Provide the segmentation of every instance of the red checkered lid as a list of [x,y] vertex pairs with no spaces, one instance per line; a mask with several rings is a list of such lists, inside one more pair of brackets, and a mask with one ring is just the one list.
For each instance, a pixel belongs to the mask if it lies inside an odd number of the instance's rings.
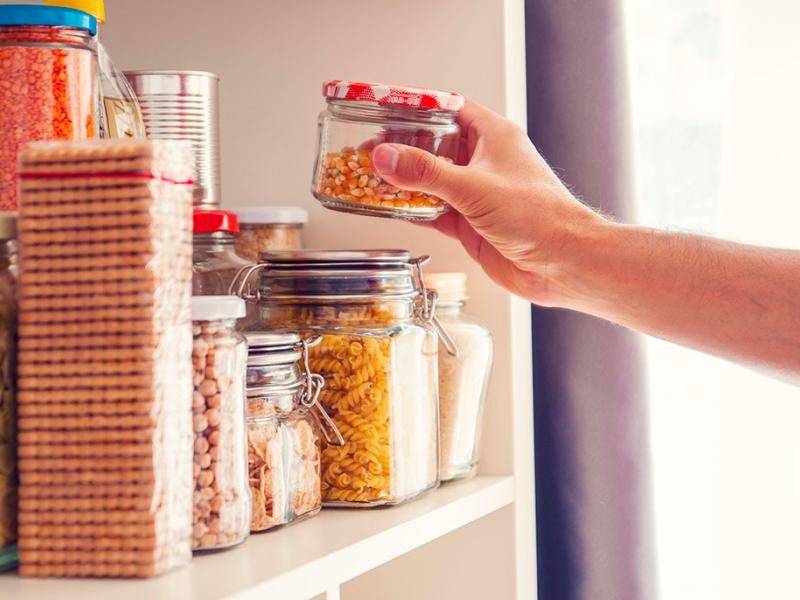
[[428,89],[372,83],[348,81],[344,80],[331,80],[323,83],[323,95],[327,98],[357,101],[369,101],[384,105],[404,106],[422,109],[457,112],[464,106],[464,98],[460,93]]

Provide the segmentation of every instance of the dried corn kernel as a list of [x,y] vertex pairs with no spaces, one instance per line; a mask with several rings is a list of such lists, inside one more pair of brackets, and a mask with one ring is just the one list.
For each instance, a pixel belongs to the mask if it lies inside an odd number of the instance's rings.
[[[316,188],[318,194],[340,201],[378,206],[407,209],[422,208],[437,208],[442,206],[443,202],[440,198],[423,192],[402,190],[385,182],[373,171],[368,150],[356,150],[350,147],[345,147],[339,152],[328,152],[320,162]],[[438,157],[451,163],[453,161],[446,157]]]

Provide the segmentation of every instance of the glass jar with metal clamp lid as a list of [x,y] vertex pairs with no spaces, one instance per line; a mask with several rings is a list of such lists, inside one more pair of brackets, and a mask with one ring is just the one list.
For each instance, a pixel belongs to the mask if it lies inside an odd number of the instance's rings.
[[248,342],[247,395],[248,458],[249,482],[253,504],[251,531],[263,531],[317,514],[321,507],[320,470],[320,433],[332,447],[343,441],[336,427],[317,400],[325,379],[309,370],[308,349],[321,342],[319,337],[305,341],[294,333],[244,332]]
[[[260,254],[260,263],[240,272],[234,290],[242,296],[250,276],[259,270],[257,290],[252,296],[258,307],[258,327],[271,330],[294,331],[321,336],[321,342],[309,350],[310,369],[324,377],[325,383],[318,400],[332,418],[345,441],[341,448],[325,443],[322,452],[322,497],[324,505],[362,507],[402,503],[438,486],[438,422],[437,355],[438,337],[442,332],[435,317],[436,293],[426,289],[420,274],[427,257],[413,259],[407,251],[383,251],[279,251]],[[448,335],[443,335],[446,348],[455,353]]]

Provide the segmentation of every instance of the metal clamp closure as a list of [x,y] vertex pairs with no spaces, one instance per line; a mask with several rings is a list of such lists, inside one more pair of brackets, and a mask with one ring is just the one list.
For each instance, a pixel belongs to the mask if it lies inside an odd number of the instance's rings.
[[249,285],[249,281],[253,274],[267,266],[265,263],[253,263],[255,264],[246,265],[238,269],[231,282],[228,289],[228,294],[237,296],[248,302],[254,301],[258,302],[261,296],[259,291],[251,292]]
[[416,286],[420,293],[422,305],[422,319],[427,325],[437,332],[441,339],[446,351],[452,356],[459,357],[459,350],[454,340],[436,315],[436,307],[438,300],[438,293],[434,290],[429,290],[425,284],[422,270],[422,266],[430,261],[430,256],[425,255],[411,260],[410,264],[414,269],[416,276]]
[[301,341],[303,361],[304,376],[306,384],[306,389],[301,400],[302,404],[311,410],[329,445],[340,447],[345,444],[344,438],[335,423],[325,410],[319,401],[319,395],[326,382],[322,375],[311,372],[309,361],[309,349],[319,344],[323,340],[320,335]]

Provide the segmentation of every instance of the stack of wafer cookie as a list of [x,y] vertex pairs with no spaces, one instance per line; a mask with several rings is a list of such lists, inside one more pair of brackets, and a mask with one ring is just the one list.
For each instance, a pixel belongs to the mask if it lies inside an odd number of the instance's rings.
[[142,577],[155,575],[189,561],[192,516],[191,335],[189,304],[191,276],[191,160],[187,147],[171,142],[93,140],[82,142],[31,143],[20,154],[19,440],[20,491],[19,538],[21,575],[32,576],[103,576]]

